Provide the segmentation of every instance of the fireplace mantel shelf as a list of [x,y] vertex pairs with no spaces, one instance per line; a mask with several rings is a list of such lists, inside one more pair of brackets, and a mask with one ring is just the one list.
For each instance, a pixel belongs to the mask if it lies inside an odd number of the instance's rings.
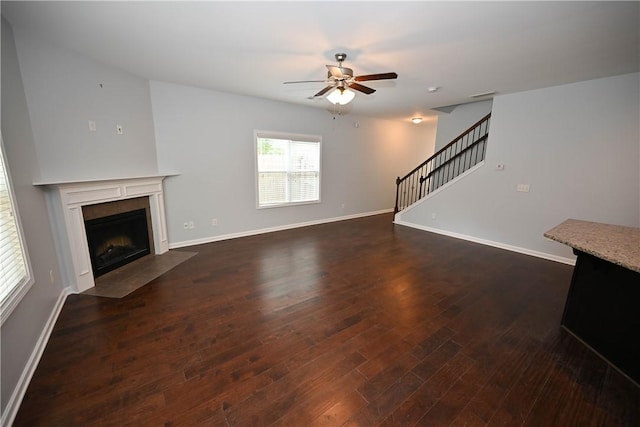
[[178,173],[163,173],[165,174],[149,175],[135,176],[131,176],[112,178],[93,178],[81,179],[65,180],[39,181],[33,182],[33,186],[57,186],[81,184],[89,184],[93,183],[95,184],[103,182],[111,182],[115,181],[132,180],[155,178],[164,178],[176,176],[181,175]]

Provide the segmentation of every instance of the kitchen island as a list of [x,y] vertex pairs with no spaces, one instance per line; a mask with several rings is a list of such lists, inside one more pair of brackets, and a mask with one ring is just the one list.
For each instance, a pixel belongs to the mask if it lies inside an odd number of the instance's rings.
[[561,323],[563,327],[636,383],[640,385],[640,228],[635,228],[570,219],[544,233],[546,237],[572,247],[577,257]]

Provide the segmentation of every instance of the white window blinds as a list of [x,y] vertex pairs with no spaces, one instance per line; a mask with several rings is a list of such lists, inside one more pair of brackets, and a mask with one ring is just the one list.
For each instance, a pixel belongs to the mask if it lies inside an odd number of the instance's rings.
[[2,313],[2,323],[6,319],[14,307],[25,292],[30,280],[27,267],[25,253],[22,243],[14,207],[14,203],[11,191],[9,176],[7,169],[3,150],[0,150],[0,301]]
[[320,198],[320,137],[274,135],[257,132],[256,137],[256,150],[258,207],[269,207],[303,203],[319,202]]

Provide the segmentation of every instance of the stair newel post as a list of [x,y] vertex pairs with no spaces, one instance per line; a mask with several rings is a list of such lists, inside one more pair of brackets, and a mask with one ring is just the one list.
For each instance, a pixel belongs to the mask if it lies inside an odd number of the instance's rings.
[[395,203],[394,214],[399,212],[399,208],[398,204],[399,198],[400,188],[400,184],[401,180],[400,177],[397,177],[396,182],[396,196]]

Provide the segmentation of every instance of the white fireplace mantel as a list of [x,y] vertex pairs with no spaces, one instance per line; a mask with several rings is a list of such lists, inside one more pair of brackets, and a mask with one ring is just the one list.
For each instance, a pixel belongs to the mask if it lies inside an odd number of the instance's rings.
[[164,206],[163,179],[169,175],[143,177],[84,181],[48,182],[35,182],[35,186],[42,186],[46,188],[54,223],[61,252],[61,261],[69,284],[75,292],[82,292],[95,286],[82,211],[82,206],[140,197],[148,196],[150,208],[155,254],[167,253],[169,247]]

